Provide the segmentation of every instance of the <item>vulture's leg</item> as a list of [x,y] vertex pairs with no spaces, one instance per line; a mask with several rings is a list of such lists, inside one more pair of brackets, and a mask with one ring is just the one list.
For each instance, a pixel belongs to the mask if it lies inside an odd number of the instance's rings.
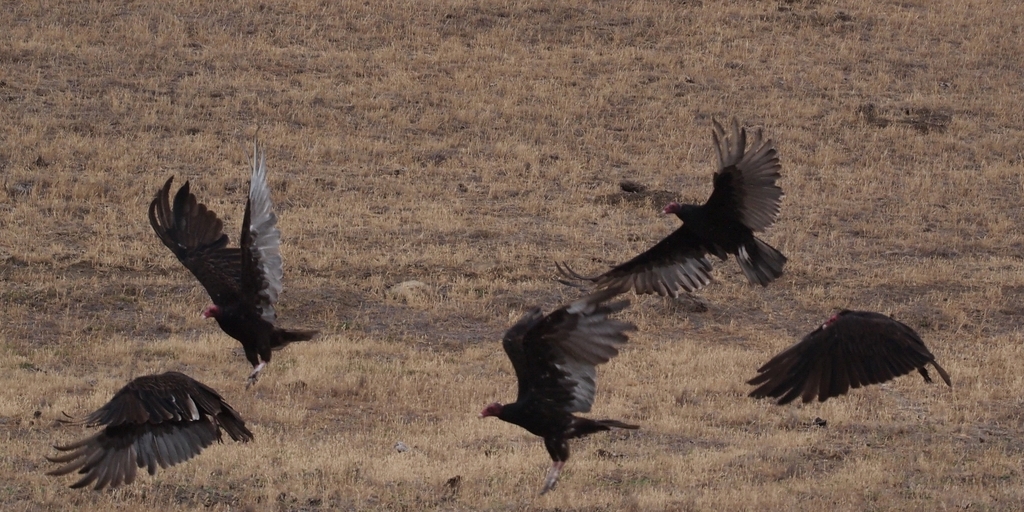
[[265,361],[259,363],[254,369],[248,378],[246,386],[247,389],[257,382],[260,373],[264,368],[266,364]]
[[544,485],[540,494],[542,495],[553,489],[557,482],[561,470],[565,463],[565,461],[557,461],[553,463],[545,480]]

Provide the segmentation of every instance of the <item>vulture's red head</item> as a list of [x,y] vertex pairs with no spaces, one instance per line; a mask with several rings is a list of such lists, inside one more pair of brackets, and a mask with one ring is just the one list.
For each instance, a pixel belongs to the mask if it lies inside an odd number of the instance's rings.
[[673,201],[666,205],[663,209],[662,213],[666,215],[671,214],[678,214],[681,210],[681,205],[677,202]]
[[832,315],[822,326],[822,329],[832,325],[834,323],[842,316],[848,312],[846,310],[842,310]]
[[201,314],[201,318],[216,318],[220,313],[219,307],[214,304],[210,304],[205,308]]
[[480,414],[480,418],[483,418],[492,416],[496,417],[499,416],[502,411],[503,407],[501,403],[496,402],[487,406]]

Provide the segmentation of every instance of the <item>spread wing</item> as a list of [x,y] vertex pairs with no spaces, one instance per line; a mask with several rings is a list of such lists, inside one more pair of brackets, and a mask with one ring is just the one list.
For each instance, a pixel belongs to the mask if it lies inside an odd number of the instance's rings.
[[503,346],[514,366],[519,383],[519,402],[528,397],[547,402],[567,412],[588,412],[591,408],[596,390],[596,366],[606,362],[618,354],[618,347],[628,341],[627,331],[636,330],[632,324],[608,318],[629,305],[628,301],[603,304],[618,293],[613,291],[603,290],[581,299],[544,316],[537,308],[526,315],[505,334]]
[[228,236],[222,233],[223,222],[203,204],[199,204],[187,181],[175,195],[172,208],[169,198],[172,176],[157,193],[149,207],[149,222],[159,238],[192,273],[204,287],[215,304],[224,306],[241,300],[241,251],[236,248],[227,248]]
[[836,318],[807,335],[799,342],[775,356],[758,370],[759,374],[747,383],[758,387],[749,394],[756,398],[769,397],[778,398],[781,406],[801,396],[805,404],[817,397],[818,401],[845,394],[849,389],[888,381],[916,369],[930,382],[925,365],[931,363],[947,385],[951,385],[949,375],[936,361],[919,336],[908,326],[879,313],[850,311],[842,311]]
[[276,319],[275,304],[282,289],[283,270],[280,249],[280,231],[276,226],[277,220],[270,197],[270,192],[266,178],[266,163],[265,154],[262,147],[256,142],[253,157],[253,169],[240,242],[243,263],[243,289],[260,311],[263,319],[273,324]]
[[733,118],[731,126],[731,136],[726,136],[723,126],[714,120],[713,140],[719,161],[719,169],[714,176],[714,189],[704,207],[711,217],[736,219],[754,232],[762,231],[773,225],[779,214],[783,192],[776,182],[780,177],[781,167],[777,152],[772,141],[762,141],[760,129],[753,129],[749,150],[747,150],[747,129],[739,127],[737,120]]
[[586,277],[575,272],[566,265],[558,265],[559,272],[570,279],[592,281],[597,289],[611,289],[623,293],[632,289],[638,294],[655,294],[677,298],[681,290],[691,292],[704,287],[711,282],[711,262],[707,259],[708,249],[683,225],[667,237],[646,251],[598,276]]
[[133,483],[138,468],[147,467],[149,474],[155,474],[157,466],[164,468],[189,460],[215,441],[221,441],[221,427],[236,441],[248,442],[253,434],[246,428],[243,420],[214,390],[180,373],[170,372],[165,374],[140,377],[122,388],[108,403],[82,420],[88,426],[106,425],[105,429],[94,435],[66,446],[54,445],[57,450],[68,453],[47,459],[64,465],[46,474],[58,476],[76,471],[83,476],[70,487],[77,488],[94,485],[95,490]]

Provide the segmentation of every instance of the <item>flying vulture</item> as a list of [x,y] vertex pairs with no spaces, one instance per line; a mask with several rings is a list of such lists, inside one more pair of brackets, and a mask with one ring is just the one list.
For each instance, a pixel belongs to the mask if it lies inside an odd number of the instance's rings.
[[825,323],[807,335],[799,342],[775,356],[758,370],[759,374],[747,383],[758,387],[748,395],[757,398],[769,397],[777,398],[780,405],[788,403],[800,396],[805,403],[817,398],[819,402],[847,393],[849,389],[888,381],[916,369],[927,382],[932,382],[925,365],[931,364],[946,384],[951,387],[950,375],[938,364],[917,333],[908,326],[885,315],[873,312],[843,310],[835,314]]
[[574,416],[574,412],[590,412],[596,390],[596,366],[608,361],[618,353],[618,347],[628,342],[627,331],[635,330],[635,325],[608,317],[629,305],[628,301],[603,304],[618,293],[600,291],[545,315],[539,307],[531,310],[504,334],[503,347],[512,363],[519,383],[517,401],[508,404],[492,403],[481,412],[480,417],[494,416],[522,427],[533,434],[542,437],[553,462],[542,489],[541,495],[555,487],[561,469],[570,456],[567,440],[614,428],[635,429],[639,427],[614,420],[595,420]]
[[734,118],[729,136],[718,122],[714,121],[713,139],[719,162],[719,170],[714,174],[712,194],[704,205],[682,205],[673,201],[663,208],[663,214],[675,214],[684,224],[646,252],[597,276],[582,276],[565,264],[556,264],[560,273],[572,281],[591,281],[599,289],[612,288],[625,292],[633,288],[635,293],[677,297],[682,289],[690,293],[710,283],[711,264],[706,255],[713,254],[724,261],[730,253],[735,255],[742,270],[750,282],[764,286],[781,275],[787,258],[783,254],[753,235],[773,225],[779,215],[782,190],[776,183],[782,169],[772,140],[762,141],[760,129],[754,129],[748,149],[746,127],[740,128]]
[[192,194],[188,181],[178,189],[172,204],[169,199],[173,175],[158,192],[149,207],[149,220],[158,237],[194,275],[207,291],[213,302],[203,310],[202,317],[215,319],[224,332],[241,342],[248,360],[254,368],[247,381],[247,386],[254,384],[274,351],[280,350],[292,342],[310,340],[318,331],[288,330],[277,328],[275,306],[282,288],[282,260],[280,252],[280,232],[276,226],[277,218],[273,210],[266,178],[266,161],[262,148],[256,143],[253,158],[253,169],[238,248],[227,248],[229,238],[222,232],[223,222]]
[[81,488],[94,484],[95,490],[129,484],[135,480],[137,468],[147,468],[150,475],[155,475],[158,466],[165,469],[193,458],[215,441],[221,442],[221,428],[235,441],[249,442],[253,436],[238,413],[227,404],[215,390],[181,373],[169,372],[163,374],[142,376],[133,380],[115,394],[109,402],[83,419],[73,422],[91,427],[105,425],[103,430],[92,436],[65,446],[55,445],[56,450],[69,453],[46,459],[64,465],[47,473],[54,476],[65,475],[75,471],[83,476],[70,487]]

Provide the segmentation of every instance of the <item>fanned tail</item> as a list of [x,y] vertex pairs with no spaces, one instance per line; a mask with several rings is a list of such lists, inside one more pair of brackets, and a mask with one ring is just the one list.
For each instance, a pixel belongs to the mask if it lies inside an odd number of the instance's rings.
[[753,237],[752,243],[741,245],[737,253],[737,260],[743,272],[751,283],[767,286],[772,281],[781,276],[787,259],[781,252],[757,238]]

